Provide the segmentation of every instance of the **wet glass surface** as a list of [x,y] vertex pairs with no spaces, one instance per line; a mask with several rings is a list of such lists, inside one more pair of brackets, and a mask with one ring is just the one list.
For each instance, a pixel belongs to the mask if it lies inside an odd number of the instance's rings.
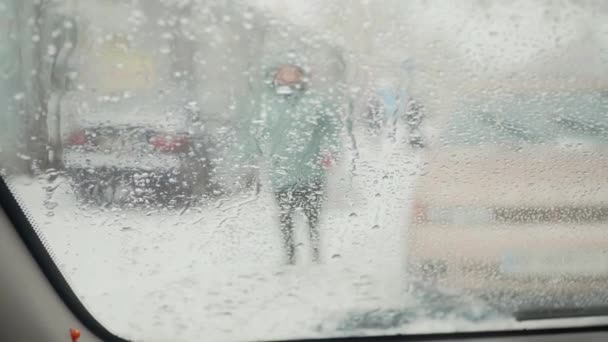
[[[133,340],[259,340],[514,329],[604,323],[608,263],[608,45],[607,6],[601,1],[538,3],[534,2],[464,1],[457,3],[418,1],[193,1],[183,0],[117,1],[0,1],[0,108],[0,171],[71,286],[90,312],[112,332]],[[565,320],[539,320],[562,317],[595,316]]]

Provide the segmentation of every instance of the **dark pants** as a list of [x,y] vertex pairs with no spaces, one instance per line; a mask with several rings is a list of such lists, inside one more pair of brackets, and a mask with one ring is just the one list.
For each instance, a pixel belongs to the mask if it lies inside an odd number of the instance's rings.
[[320,179],[299,184],[287,186],[280,189],[275,194],[279,205],[280,215],[280,227],[288,264],[295,264],[295,248],[293,218],[294,210],[301,208],[308,222],[310,241],[312,247],[313,259],[316,263],[320,260],[319,243],[319,234],[318,227],[320,210],[324,194],[324,184]]

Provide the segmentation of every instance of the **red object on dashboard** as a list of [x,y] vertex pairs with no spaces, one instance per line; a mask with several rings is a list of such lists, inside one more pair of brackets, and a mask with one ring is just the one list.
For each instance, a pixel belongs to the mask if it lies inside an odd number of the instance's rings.
[[81,335],[79,330],[74,328],[70,328],[70,335],[72,342],[78,342],[76,341],[80,338],[80,334]]

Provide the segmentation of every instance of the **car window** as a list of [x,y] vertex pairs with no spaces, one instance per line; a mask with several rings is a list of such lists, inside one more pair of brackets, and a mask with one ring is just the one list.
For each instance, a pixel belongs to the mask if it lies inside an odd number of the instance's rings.
[[340,0],[280,1],[200,0],[0,0],[0,174],[72,291],[96,319],[111,332],[129,340],[268,340],[530,329],[605,324],[605,291],[608,281],[608,6],[601,0],[551,2],[475,0],[458,1]]
[[479,100],[475,103],[463,103],[463,108],[459,108],[450,119],[450,123],[443,135],[443,143],[450,144],[530,144],[555,143],[560,139],[571,139],[596,143],[606,143],[608,115],[608,102],[605,91],[600,90],[584,92],[578,91],[511,94],[503,90],[499,95]]

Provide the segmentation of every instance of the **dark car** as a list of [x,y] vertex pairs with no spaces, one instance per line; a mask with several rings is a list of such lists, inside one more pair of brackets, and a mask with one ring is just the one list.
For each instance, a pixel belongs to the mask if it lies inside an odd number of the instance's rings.
[[210,190],[210,162],[207,153],[208,143],[202,135],[194,133],[184,125],[151,125],[142,120],[141,124],[128,123],[124,124],[118,120],[106,121],[82,123],[71,130],[64,141],[63,160],[75,193],[78,198],[87,203],[126,205],[174,205],[186,203],[195,197],[199,198]]

